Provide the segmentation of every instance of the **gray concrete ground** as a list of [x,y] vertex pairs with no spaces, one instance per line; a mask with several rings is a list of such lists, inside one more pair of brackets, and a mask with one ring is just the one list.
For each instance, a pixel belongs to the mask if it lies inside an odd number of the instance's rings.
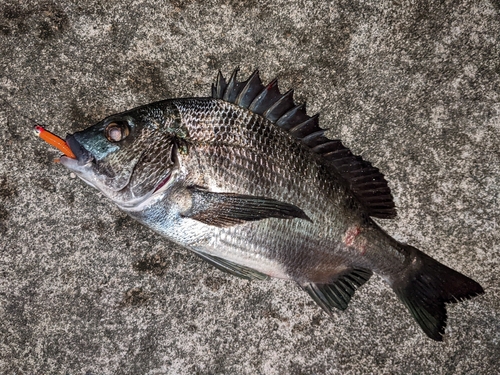
[[[0,9],[0,373],[5,374],[379,374],[493,374],[500,368],[499,208],[500,174],[500,3],[496,1],[244,1],[83,1],[1,0]],[[383,280],[376,276],[356,294],[348,309],[329,319],[296,285],[282,281],[248,282],[223,274],[126,217],[104,198],[53,161],[59,153],[33,136],[32,127],[35,120],[61,135],[89,126],[107,115],[156,100],[173,97],[207,96],[218,68],[227,73],[239,65],[244,76],[258,66],[265,80],[278,76],[282,89],[295,88],[299,99],[308,101],[309,113],[321,112],[321,124],[385,173],[395,196],[399,219],[380,222],[393,235],[480,282],[487,292],[484,296],[450,307],[447,335],[443,344],[427,339]]]

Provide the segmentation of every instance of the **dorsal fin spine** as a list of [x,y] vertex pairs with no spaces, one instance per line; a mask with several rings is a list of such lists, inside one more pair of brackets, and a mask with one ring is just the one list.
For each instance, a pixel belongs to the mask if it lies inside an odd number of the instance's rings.
[[221,71],[219,71],[218,74],[216,82],[215,91],[213,88],[213,93],[215,93],[215,98],[222,99],[227,85]]
[[256,97],[252,102],[248,108],[252,111],[258,114],[263,115],[264,112],[277,101],[278,101],[281,96],[278,88],[277,79],[272,80]]
[[312,149],[313,152],[322,154],[323,153],[330,152],[328,151],[342,150],[344,149],[340,141],[341,140],[330,140],[330,138],[327,142],[320,144],[316,146]]
[[312,149],[317,145],[327,141],[328,139],[325,135],[326,130],[321,130],[308,136],[303,138],[303,143],[305,144]]
[[263,85],[260,79],[258,70],[255,70],[249,78],[245,83],[245,85],[242,90],[239,94],[234,103],[244,108],[248,108],[251,103],[262,89]]
[[289,132],[298,138],[302,138],[319,130],[318,121],[319,114],[315,114],[315,115],[311,117],[303,122],[290,129]]
[[[297,105],[292,108],[286,112],[276,121],[276,125],[288,131],[288,130],[296,125],[302,121],[301,113],[305,117],[306,106],[306,102],[301,104]],[[297,119],[301,119],[298,122]]]
[[265,111],[263,115],[271,121],[275,122],[288,110],[293,107],[293,88],[280,97],[270,108]]
[[224,94],[222,98],[224,100],[229,102],[233,101],[231,97],[234,92],[236,91],[237,83],[236,79],[237,73],[239,69],[235,69],[232,74],[228,82],[226,89],[224,90]]

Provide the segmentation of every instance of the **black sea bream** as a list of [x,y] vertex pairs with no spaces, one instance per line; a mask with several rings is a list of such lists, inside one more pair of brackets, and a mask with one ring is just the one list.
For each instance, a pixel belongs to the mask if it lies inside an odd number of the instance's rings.
[[281,95],[275,80],[264,87],[256,71],[247,81],[237,82],[236,71],[227,82],[220,73],[212,90],[212,97],[163,100],[113,115],[87,129],[67,136],[66,141],[77,158],[62,156],[61,163],[89,184],[99,190],[130,216],[174,242],[191,250],[213,265],[236,276],[251,279],[274,277],[295,281],[330,315],[334,309],[345,310],[356,289],[366,282],[375,271],[387,281],[427,335],[434,340],[442,340],[446,323],[445,303],[461,301],[483,293],[482,287],[471,279],[443,265],[411,246],[400,243],[384,232],[371,218],[392,219],[396,213],[390,190],[382,174],[368,162],[353,154],[338,140],[328,139],[318,124],[318,117],[306,115],[305,106],[294,104],[291,91]]

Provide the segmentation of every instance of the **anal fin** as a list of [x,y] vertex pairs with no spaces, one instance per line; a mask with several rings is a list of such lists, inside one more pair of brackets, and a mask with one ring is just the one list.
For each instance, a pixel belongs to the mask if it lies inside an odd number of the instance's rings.
[[313,298],[313,300],[329,314],[331,314],[334,308],[342,310],[346,309],[351,298],[357,289],[367,281],[372,275],[372,271],[367,269],[357,268],[355,269],[351,269],[336,277],[332,282],[325,284],[313,283],[309,282],[309,283],[300,284],[303,289]]
[[200,252],[193,252],[198,256],[220,270],[241,278],[249,280],[264,280],[269,278],[269,276],[253,269],[248,267],[237,264],[219,257]]

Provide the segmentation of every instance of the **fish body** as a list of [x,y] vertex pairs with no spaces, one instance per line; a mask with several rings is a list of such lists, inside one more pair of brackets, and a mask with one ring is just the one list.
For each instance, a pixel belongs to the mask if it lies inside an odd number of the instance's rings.
[[330,315],[335,309],[345,309],[356,289],[366,282],[374,272],[382,276],[391,286],[429,337],[441,341],[446,322],[445,303],[470,298],[483,292],[481,286],[471,279],[441,264],[413,247],[396,241],[381,229],[371,218],[394,218],[396,213],[390,190],[382,174],[368,162],[350,152],[340,141],[326,138],[318,123],[318,116],[306,116],[305,107],[294,103],[291,91],[281,95],[275,80],[264,87],[256,71],[247,81],[237,82],[235,71],[227,83],[220,73],[212,91],[212,97],[173,99],[153,103],[111,116],[89,128],[65,138],[76,158],[61,156],[61,163],[108,197],[121,209],[140,222],[176,243],[191,250],[213,265],[231,274],[250,279],[280,278],[295,281]]
[[[369,264],[373,271],[384,274],[385,262],[378,264],[375,249],[370,249],[369,236],[383,233],[363,211],[362,207],[349,197],[348,187],[337,180],[307,149],[291,136],[262,117],[220,99],[206,98],[165,101],[155,106],[173,106],[179,111],[177,122],[185,126],[185,134],[189,135],[189,151],[184,155],[180,155],[178,175],[156,204],[149,203],[144,207],[128,209],[123,207],[131,216],[177,243],[197,252],[213,255],[253,269],[270,276],[294,280],[300,283],[313,282],[327,282],[333,274],[339,274],[355,264],[359,266]],[[244,196],[263,197],[290,204],[303,210],[307,217],[288,219],[270,217],[262,220],[243,221],[235,225],[218,224],[218,212],[205,213],[198,221],[185,213],[193,208],[193,195],[228,192]],[[350,229],[360,231],[356,241],[347,246],[344,238]],[[392,273],[405,262],[399,251],[394,251],[397,262],[389,262]],[[242,126],[226,125],[221,119],[234,117],[239,119]],[[215,204],[216,209],[225,205],[222,201]],[[381,235],[388,244],[392,238]],[[317,272],[325,267],[329,272]]]

